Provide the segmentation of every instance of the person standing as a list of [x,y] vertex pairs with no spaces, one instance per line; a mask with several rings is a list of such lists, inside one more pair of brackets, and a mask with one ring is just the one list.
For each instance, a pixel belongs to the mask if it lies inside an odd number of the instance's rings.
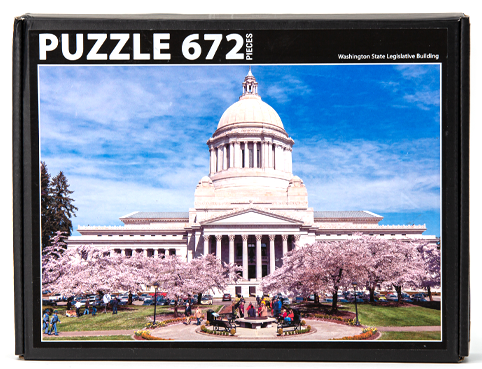
[[248,307],[248,311],[247,312],[249,317],[256,317],[256,312],[254,306],[250,303]]
[[257,306],[259,307],[260,306],[260,302],[261,302],[260,298],[257,294],[256,298]]
[[243,318],[244,318],[244,302],[242,301],[240,301],[239,308],[240,317]]
[[261,309],[259,315],[260,317],[267,318],[268,316],[267,308],[265,303],[264,300],[261,304]]
[[72,299],[70,296],[67,300],[67,305],[66,309],[69,310],[71,310],[72,304]]
[[43,326],[42,330],[43,330],[45,334],[48,334],[49,326],[50,310],[49,309],[45,309],[43,316]]
[[200,325],[202,321],[203,315],[203,314],[199,306],[197,306],[197,308],[195,312],[195,316],[197,320],[197,325]]
[[79,319],[80,316],[80,309],[82,305],[81,304],[79,300],[77,300],[75,304],[76,310],[76,314]]
[[111,314],[117,314],[118,310],[118,301],[116,296],[112,301],[112,307],[113,313]]
[[85,308],[83,314],[84,315],[88,315],[90,313],[89,309],[90,305],[90,301],[87,299],[85,304]]
[[189,302],[186,303],[185,312],[186,320],[186,324],[191,324],[190,319],[190,315],[191,317],[192,312]]
[[57,313],[57,309],[56,311],[55,309],[54,314],[51,320],[51,326],[48,334],[51,335],[52,331],[54,331],[55,332],[55,336],[58,336],[57,325],[57,323],[61,323],[59,319]]

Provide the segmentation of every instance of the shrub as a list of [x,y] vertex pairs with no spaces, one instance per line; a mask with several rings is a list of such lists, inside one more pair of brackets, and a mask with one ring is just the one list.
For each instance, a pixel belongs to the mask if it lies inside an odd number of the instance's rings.
[[363,328],[363,333],[358,335],[352,336],[348,336],[340,338],[334,338],[331,340],[362,340],[367,339],[374,335],[377,331],[377,328],[365,328],[364,330]]
[[171,339],[166,339],[158,337],[155,337],[151,335],[150,331],[146,330],[139,330],[135,332],[135,336],[140,337],[146,340],[173,340]]
[[230,331],[230,334],[234,336],[236,332],[236,331],[233,327]]
[[284,329],[280,328],[278,330],[278,335],[282,335],[283,334],[283,330]]
[[301,323],[303,326],[306,325],[306,321],[304,320],[302,320]]

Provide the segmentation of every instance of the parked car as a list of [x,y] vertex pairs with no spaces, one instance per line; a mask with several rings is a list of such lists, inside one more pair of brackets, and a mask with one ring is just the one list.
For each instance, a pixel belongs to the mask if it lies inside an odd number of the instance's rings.
[[52,301],[61,301],[63,300],[63,296],[60,294],[56,294],[49,296],[49,300]]
[[289,305],[291,304],[291,300],[287,297],[282,297],[284,298],[281,298],[282,305]]
[[350,301],[348,299],[342,298],[337,300],[339,301],[337,302],[344,303],[349,303]]
[[398,301],[398,295],[396,294],[387,294],[385,297],[387,301]]
[[379,296],[378,298],[378,302],[387,302],[387,300],[385,296]]
[[139,301],[145,301],[145,299],[147,299],[151,298],[149,294],[145,293],[143,295],[142,293],[139,297]]
[[426,296],[427,298],[426,294],[422,293],[416,293],[411,296],[412,300],[417,301],[425,301]]
[[42,305],[45,306],[55,306],[57,305],[56,301],[54,301],[47,299],[42,299]]
[[308,298],[309,301],[315,301],[315,295],[314,294],[310,294]]
[[325,298],[323,302],[328,303],[333,303],[333,299],[331,298]]
[[149,298],[147,298],[143,300],[143,304],[141,305],[154,305],[154,300]]
[[212,296],[208,295],[206,295],[201,298],[201,304],[206,305],[212,305],[213,303],[213,301]]
[[222,298],[222,301],[231,301],[231,295],[229,293],[225,293]]

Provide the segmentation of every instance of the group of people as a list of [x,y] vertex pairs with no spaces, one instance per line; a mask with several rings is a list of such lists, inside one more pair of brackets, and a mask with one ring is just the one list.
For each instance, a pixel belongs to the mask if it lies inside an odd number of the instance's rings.
[[[87,315],[92,314],[92,316],[95,316],[97,312],[97,309],[95,305],[90,306],[90,303],[87,299],[84,306],[84,310],[81,314],[81,310],[82,304],[81,302],[77,300],[73,305],[75,307],[76,315],[79,319],[82,315]],[[70,298],[67,302],[67,311],[70,311],[72,308],[72,301]]]
[[57,325],[57,324],[62,322],[58,319],[58,314],[57,310],[53,310],[53,316],[50,309],[46,309],[44,312],[43,317],[43,324],[42,331],[46,334],[51,335],[53,331],[55,335],[58,336]]
[[[191,306],[189,302],[186,303],[185,312],[186,320],[186,324],[191,324],[191,319],[192,311]],[[204,316],[199,306],[197,306],[195,313],[195,317],[197,322],[196,325],[200,325]]]

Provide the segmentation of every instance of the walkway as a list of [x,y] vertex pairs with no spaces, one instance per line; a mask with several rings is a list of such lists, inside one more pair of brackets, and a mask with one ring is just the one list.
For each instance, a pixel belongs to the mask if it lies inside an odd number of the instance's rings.
[[236,337],[232,337],[203,334],[198,332],[200,327],[194,324],[188,325],[183,324],[164,327],[150,331],[153,336],[164,338],[170,338],[176,340],[188,341],[229,340],[300,340],[319,341],[356,335],[362,333],[362,328],[334,323],[321,321],[309,320],[305,319],[307,324],[312,326],[312,332],[305,334],[286,337],[281,337],[277,336],[276,325],[270,328],[253,329],[237,327]]

